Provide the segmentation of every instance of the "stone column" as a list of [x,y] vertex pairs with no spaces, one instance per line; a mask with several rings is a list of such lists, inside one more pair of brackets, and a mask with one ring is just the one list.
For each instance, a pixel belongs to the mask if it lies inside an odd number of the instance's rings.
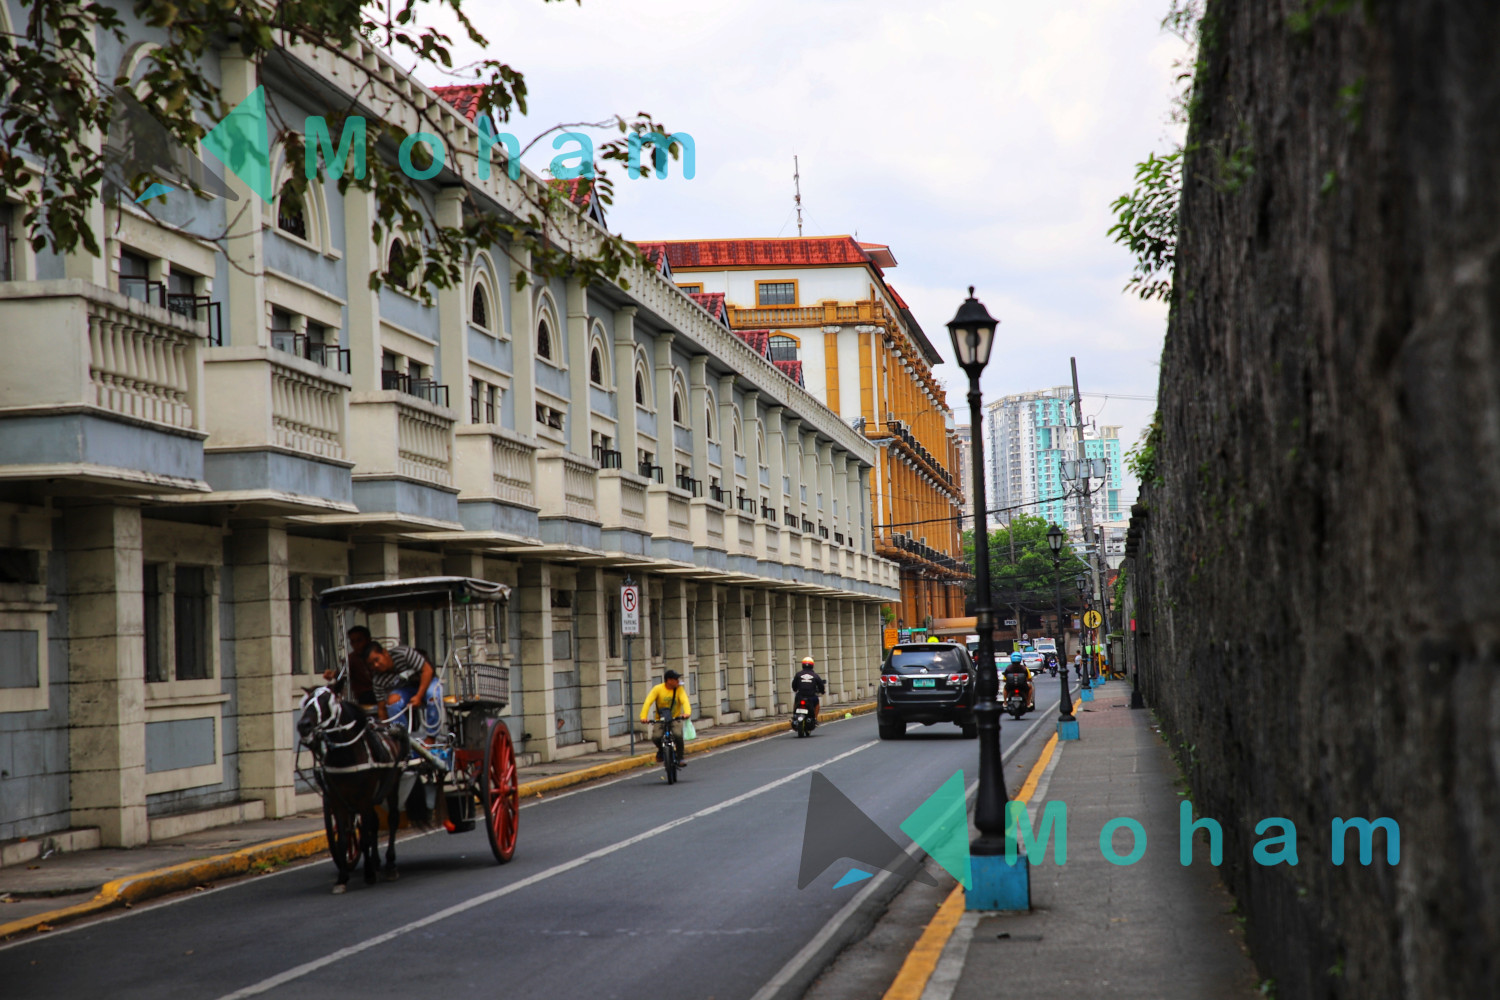
[[[438,306],[440,347],[433,376],[450,386],[450,393],[458,401],[455,407],[463,415],[461,422],[468,422],[465,400],[469,398],[468,336],[472,289],[466,282],[459,282],[436,291],[436,301]],[[462,228],[464,187],[456,185],[439,189],[436,196],[438,225],[454,228]]]
[[[535,435],[536,377],[536,325],[534,303],[536,284],[529,281],[524,289],[516,290],[512,284],[509,294],[512,361],[511,391],[515,431],[529,437]],[[512,282],[516,273],[530,271],[530,251],[514,246],[509,250],[512,258]]]
[[755,707],[751,712],[751,718],[761,718],[768,714],[774,714],[778,700],[773,682],[775,658],[773,634],[773,608],[779,597],[774,591],[757,589],[749,592],[752,614],[749,620],[750,638],[753,649],[752,672]]
[[[228,264],[222,321],[228,326],[226,343],[237,347],[269,346],[269,323],[265,287],[264,223],[270,209],[253,190],[231,171],[225,171],[224,182],[239,199],[227,214],[224,249]],[[221,94],[230,107],[238,104],[250,95],[259,84],[257,64],[237,53],[221,55]],[[355,205],[347,232],[348,263],[357,268],[361,259],[373,259],[375,252],[370,226],[357,227],[363,205]],[[359,309],[376,295],[363,280],[349,283],[350,330],[373,334],[377,327]],[[353,367],[357,372],[373,355],[375,380],[379,378],[380,356],[369,343],[361,342]],[[351,189],[345,203],[364,199],[365,195]],[[372,391],[356,377],[354,392]],[[349,270],[349,274],[369,275],[369,265],[360,270]],[[294,166],[299,172],[304,168],[300,162]]]
[[[663,668],[677,670],[686,685],[689,673],[689,658],[687,636],[688,621],[687,610],[687,586],[681,579],[669,577],[662,581],[663,598],[660,619],[662,631]],[[650,677],[646,683],[651,684],[659,682],[661,677]],[[645,692],[640,692],[638,696],[644,700]],[[695,698],[695,710],[698,709]]]
[[670,331],[655,334],[654,342],[656,389],[656,410],[657,464],[662,466],[664,479],[668,485],[675,485],[674,432],[675,425],[672,416],[673,382],[673,366],[671,346],[675,337]]
[[149,838],[145,786],[145,685],[142,536],[139,508],[105,505],[65,508],[60,533],[67,550],[68,626],[68,701],[71,827],[98,827],[105,846],[130,847],[145,843]]
[[805,615],[799,615],[798,596],[778,590],[771,595],[772,642],[773,654],[769,677],[773,701],[770,712],[779,713],[787,706],[793,665],[801,658],[796,652],[797,635],[805,628]]
[[[733,497],[735,481],[733,423],[736,411],[734,396],[735,376],[731,374],[720,377],[718,381],[718,439],[720,443],[720,485],[726,495],[725,507],[735,508]],[[726,519],[726,534],[735,530],[735,523]]]
[[524,750],[539,753],[543,762],[555,759],[557,751],[556,732],[556,706],[553,661],[552,579],[550,564],[522,561],[518,574],[518,585],[511,598],[519,604],[520,628],[520,670],[512,669],[512,685],[518,684],[522,692],[523,732],[531,734]]
[[293,754],[296,744],[294,729],[287,540],[285,528],[250,524],[234,527],[229,546],[231,565],[224,568],[233,574],[234,626],[240,797],[265,801],[267,818],[295,813]]
[[570,398],[567,419],[569,450],[575,454],[586,458],[591,455],[591,432],[589,376],[590,355],[587,289],[579,277],[571,275],[566,279],[566,332],[569,391]]
[[584,741],[593,741],[602,749],[610,746],[608,690],[608,602],[614,594],[605,588],[603,568],[580,565],[577,574],[574,595],[573,616],[577,667],[579,674],[583,735]]
[[702,495],[707,496],[709,434],[708,430],[707,381],[707,355],[699,354],[691,358],[689,364],[689,399],[687,403],[689,410],[686,423],[692,430],[691,474],[701,485]]
[[866,681],[867,667],[860,654],[862,647],[858,637],[864,606],[851,600],[839,599],[841,636],[844,646],[844,665],[846,681],[851,699],[862,700],[871,694]]
[[788,495],[790,491],[783,488],[784,481],[788,474],[783,457],[785,442],[782,417],[785,409],[780,406],[770,406],[768,410],[765,424],[771,481],[770,501],[780,521],[785,521],[784,510],[789,507],[795,507],[792,497]]
[[636,368],[637,346],[634,335],[636,306],[625,306],[616,310],[613,318],[618,447],[622,457],[622,466],[627,472],[636,473],[639,467],[637,427],[637,406],[634,389]]
[[728,695],[724,682],[724,665],[721,653],[719,604],[722,588],[708,584],[696,586],[695,638],[698,664],[697,707],[700,714],[719,720],[725,713],[724,703]]
[[803,655],[811,655],[815,658],[819,673],[825,677],[829,691],[829,701],[843,701],[840,689],[841,679],[836,672],[836,668],[830,656],[830,645],[828,641],[827,600],[821,597],[811,597],[806,599],[808,614],[810,641],[808,653]]
[[733,587],[728,593],[727,611],[722,622],[723,654],[728,681],[727,695],[731,712],[740,714],[742,719],[749,718],[754,708],[758,705],[752,674],[753,641],[752,634],[753,597],[750,592]]

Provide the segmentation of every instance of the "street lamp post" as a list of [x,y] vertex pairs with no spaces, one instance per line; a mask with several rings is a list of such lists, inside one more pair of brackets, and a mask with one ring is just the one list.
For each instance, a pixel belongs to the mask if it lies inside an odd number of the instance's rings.
[[1087,631],[1082,620],[1088,609],[1088,596],[1090,581],[1088,573],[1081,573],[1075,579],[1081,605],[1079,637],[1080,651],[1082,658],[1082,688],[1079,700],[1086,702],[1095,700],[1091,679],[1093,671],[1093,658],[1088,652],[1086,639]]
[[1029,874],[1020,857],[1013,866],[1005,861],[1006,792],[1000,746],[999,685],[994,656],[994,625],[990,575],[986,493],[983,466],[981,374],[989,360],[997,322],[974,296],[973,286],[948,326],[957,362],[968,376],[972,434],[975,571],[975,618],[979,635],[975,717],[980,753],[975,820],[979,833],[971,844],[971,883],[966,895],[966,907],[972,910],[1014,910],[1030,908]]
[[1061,668],[1061,693],[1057,731],[1059,740],[1079,740],[1079,725],[1073,713],[1068,665],[1065,659],[1065,633],[1063,626],[1060,572],[1063,533],[1058,525],[1052,524],[1046,535],[1054,566],[1055,599],[1058,628],[1058,657]]

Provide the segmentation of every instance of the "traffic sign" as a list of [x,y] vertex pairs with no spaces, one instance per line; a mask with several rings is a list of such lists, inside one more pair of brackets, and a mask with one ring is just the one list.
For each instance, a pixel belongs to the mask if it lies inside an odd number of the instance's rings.
[[897,644],[899,640],[899,630],[893,627],[888,627],[884,629],[883,642],[885,648],[890,648]]
[[621,587],[621,629],[623,635],[640,635],[640,594],[639,587],[635,585],[627,585]]
[[1098,627],[1102,620],[1101,616],[1099,611],[1090,609],[1083,615],[1083,620],[1085,627],[1092,629]]

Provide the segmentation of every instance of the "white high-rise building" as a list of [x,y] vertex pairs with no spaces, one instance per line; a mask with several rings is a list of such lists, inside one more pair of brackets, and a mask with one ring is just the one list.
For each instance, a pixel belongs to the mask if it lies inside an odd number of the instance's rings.
[[[986,418],[986,457],[990,482],[990,509],[1002,512],[992,522],[1004,523],[1009,514],[1034,514],[1076,533],[1080,523],[1076,484],[1063,480],[1062,462],[1078,457],[1072,387],[1058,386],[1048,389],[1010,395],[988,404]],[[1085,436],[1085,454],[1090,459],[1105,459],[1107,476],[1091,480],[1091,504],[1095,523],[1118,521],[1128,507],[1123,498],[1123,463],[1117,427],[1107,426]]]

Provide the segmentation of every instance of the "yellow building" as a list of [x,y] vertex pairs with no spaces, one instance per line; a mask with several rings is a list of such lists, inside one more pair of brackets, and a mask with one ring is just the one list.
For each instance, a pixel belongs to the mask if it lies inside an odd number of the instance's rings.
[[902,602],[892,608],[898,624],[921,628],[929,619],[963,615],[963,585],[969,577],[961,552],[962,477],[955,424],[943,391],[931,368],[943,360],[884,273],[897,263],[888,246],[835,237],[666,241],[659,244],[674,281],[835,412],[862,431],[880,450],[871,482],[871,509],[860,516],[871,518],[876,550],[901,565]]

